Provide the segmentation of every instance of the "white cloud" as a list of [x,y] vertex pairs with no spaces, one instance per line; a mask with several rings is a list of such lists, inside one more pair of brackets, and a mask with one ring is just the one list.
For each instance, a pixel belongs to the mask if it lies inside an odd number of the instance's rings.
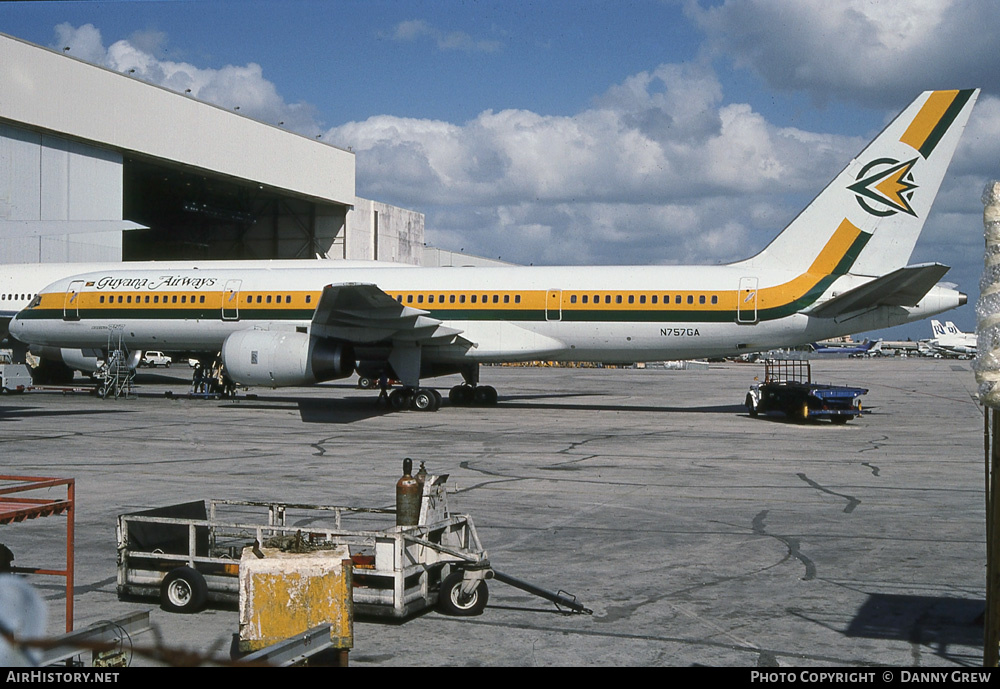
[[[743,257],[761,247],[780,227],[767,224],[782,214],[762,211],[760,205],[780,206],[790,220],[794,211],[787,207],[786,193],[815,194],[863,143],[849,138],[774,127],[747,105],[722,105],[722,89],[713,73],[703,66],[668,65],[632,76],[597,98],[593,107],[573,116],[548,116],[522,110],[486,111],[465,124],[381,116],[332,128],[325,137],[357,151],[359,194],[427,212],[428,239],[448,247],[525,263],[640,263],[715,262]],[[745,213],[749,198],[758,207],[754,215]]]
[[992,3],[975,0],[911,0],[907,2],[872,2],[868,0],[730,0],[706,9],[692,2],[687,13],[706,33],[714,54],[761,75],[773,89],[806,92],[821,103],[831,98],[890,108],[929,88],[997,87],[1000,83],[1000,56],[995,49],[995,37],[1000,31],[1000,14]]
[[[572,116],[553,116],[522,110],[484,111],[468,122],[458,123],[381,115],[328,129],[323,139],[356,150],[358,195],[426,212],[428,243],[522,263],[549,264],[715,263],[743,258],[762,248],[863,146],[865,141],[834,134],[776,127],[748,104],[725,102],[721,81],[708,63],[669,64],[634,74],[597,96],[591,107]],[[809,26],[799,2],[816,17],[816,7],[805,0],[790,3],[791,17],[783,19],[770,10],[783,4],[731,1],[699,15],[718,40],[731,34],[733,54],[758,69],[773,68],[784,60],[812,74],[809,88],[836,90],[820,80],[836,81],[863,94],[889,88],[877,74],[856,84],[818,69],[843,59],[846,72],[863,73],[861,66],[890,46],[905,53],[913,40],[940,45],[941,23],[936,30],[920,16],[896,16],[896,29],[877,32],[870,15],[882,11],[881,5],[824,5],[824,29]],[[256,63],[205,70],[188,63],[159,59],[166,37],[155,35],[134,37],[105,48],[95,27],[59,26],[57,49],[70,45],[71,53],[178,91],[230,108],[240,104],[240,112],[311,136],[320,132],[315,111],[307,104],[288,104]],[[925,236],[934,251],[951,230],[942,219],[968,213],[970,188],[974,205],[1000,154],[1000,100],[981,97],[940,198],[941,219],[932,215]],[[850,34],[843,54],[819,41],[791,58],[783,44],[786,40],[815,41],[824,30]],[[397,26],[401,41],[434,35],[424,22]],[[771,29],[760,38],[768,44],[749,49],[754,25]],[[893,100],[892,109],[901,108],[919,89],[906,88],[907,93]],[[953,3],[948,9],[969,11],[966,3]]]
[[447,32],[437,28],[422,20],[409,20],[398,23],[391,35],[394,40],[411,42],[426,38],[433,41],[439,50],[446,51],[457,51],[471,53],[492,53],[501,50],[501,44],[494,40],[477,39],[464,32],[458,31]]
[[52,47],[56,50],[64,50],[69,55],[78,59],[97,64],[103,64],[105,52],[101,37],[100,31],[90,23],[77,28],[67,23],[63,23],[55,26],[56,42]]
[[238,107],[240,113],[271,124],[282,123],[285,128],[310,136],[318,134],[320,129],[315,108],[305,103],[289,104],[280,96],[275,85],[264,77],[261,66],[253,63],[242,66],[228,65],[218,69],[200,68],[188,63],[162,60],[157,57],[168,39],[161,32],[140,32],[125,40],[119,40],[106,49],[99,30],[89,24],[77,28],[65,23],[56,27],[57,49],[68,47],[70,55],[143,80],[231,110]]

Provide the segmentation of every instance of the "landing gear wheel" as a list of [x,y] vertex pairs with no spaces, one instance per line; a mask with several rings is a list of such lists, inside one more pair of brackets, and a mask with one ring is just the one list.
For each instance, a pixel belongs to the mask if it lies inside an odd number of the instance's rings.
[[757,406],[754,402],[753,397],[748,393],[745,400],[745,405],[747,409],[749,416],[754,418],[758,416],[758,411]]
[[434,390],[421,388],[414,393],[412,399],[412,408],[418,411],[436,411],[440,404],[439,399]]
[[162,581],[160,598],[163,608],[171,612],[186,613],[196,612],[203,607],[207,599],[207,585],[202,574],[190,567],[184,566],[169,571]]
[[412,390],[404,389],[394,389],[389,395],[390,406],[395,410],[399,411],[406,409],[410,406],[412,395]]
[[473,398],[476,404],[484,406],[493,406],[497,404],[497,391],[491,386],[479,386],[474,389],[474,396]]
[[454,386],[449,393],[449,401],[452,405],[459,406],[464,406],[470,404],[473,400],[474,392],[474,388],[466,384]]
[[458,571],[449,575],[441,584],[438,599],[438,610],[443,614],[454,616],[475,616],[482,613],[487,604],[489,596],[486,581],[480,581],[477,587],[470,597],[462,597],[461,586],[464,572]]

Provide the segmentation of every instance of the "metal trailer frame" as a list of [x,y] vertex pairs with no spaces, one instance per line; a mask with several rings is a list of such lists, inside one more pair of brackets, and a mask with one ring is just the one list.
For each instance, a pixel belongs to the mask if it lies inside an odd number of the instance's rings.
[[[36,567],[0,566],[0,573],[35,574],[60,576],[65,579],[65,629],[67,633],[73,631],[74,620],[75,520],[75,479],[5,475],[0,475],[0,526],[43,517],[66,515],[65,569]],[[66,498],[50,498],[51,489],[65,486]],[[37,491],[44,491],[43,498]]]
[[[394,515],[396,510],[237,500],[208,500],[206,518],[149,514],[198,506],[195,502],[139,513],[119,515],[117,527],[118,556],[117,589],[119,597],[160,595],[162,601],[164,581],[169,572],[181,567],[194,569],[204,579],[206,600],[236,602],[239,598],[239,563],[244,547],[258,547],[274,537],[311,545],[348,545],[354,564],[354,607],[357,614],[385,617],[403,618],[437,604],[442,583],[456,570],[463,571],[462,589],[470,595],[493,572],[470,516],[448,513],[443,477],[428,476],[424,486],[419,524],[381,529],[345,529],[344,518],[364,520],[373,515]],[[151,529],[169,532],[170,538],[153,548],[143,542]],[[225,520],[221,514],[229,508],[245,508],[250,517],[244,520]],[[319,521],[332,515],[332,524]],[[288,523],[293,515],[301,525]]]

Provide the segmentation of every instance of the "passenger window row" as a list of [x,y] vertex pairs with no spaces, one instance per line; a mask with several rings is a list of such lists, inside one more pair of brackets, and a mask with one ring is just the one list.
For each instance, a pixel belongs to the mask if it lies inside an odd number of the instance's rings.
[[[521,304],[521,298],[520,294],[474,294],[469,295],[463,294],[446,294],[426,294],[426,304],[432,304],[436,303],[443,304],[464,304],[468,303],[473,304],[481,303],[486,304],[490,303],[497,304],[501,303],[506,304]],[[406,294],[405,301],[408,305],[414,303],[421,304],[425,303],[425,294]],[[396,295],[396,302],[404,303],[404,295]]]
[[[405,295],[397,294],[396,302],[410,304],[416,303],[439,304],[476,304],[521,303],[521,295],[499,294],[486,294],[456,295],[434,294],[409,294]],[[592,294],[569,294],[569,304],[637,304],[644,305],[648,303],[652,305],[660,304],[660,295],[640,295],[602,294],[594,293]],[[663,294],[662,299],[662,306],[670,305],[672,296],[674,304],[718,304],[718,295],[694,294],[680,295]]]
[[[674,294],[672,302],[676,305],[697,303],[703,305],[707,303],[718,304],[718,295],[692,294]],[[637,303],[641,305],[647,304],[647,295],[643,294],[637,296],[630,293],[626,298],[620,294],[613,295],[609,294],[603,294],[603,303],[611,304],[612,300],[617,304],[627,303],[632,304]],[[590,303],[591,294],[584,294],[579,296],[579,304],[600,304],[602,300],[602,294],[593,294]],[[648,304],[655,305],[659,304],[659,295],[649,295]],[[662,305],[667,307],[671,302],[671,294],[663,294],[662,299]],[[578,304],[578,295],[572,294],[570,298],[570,304]]]
[[[288,304],[292,303],[292,296],[287,294],[286,295],[276,294],[248,294],[246,297],[246,304],[269,304],[274,303],[279,304],[283,303]],[[305,304],[312,304],[312,295],[305,295]]]
[[99,295],[99,304],[124,304],[151,304],[169,303],[174,304],[180,303],[185,304],[190,303],[206,304],[206,299],[205,295],[188,294],[176,295],[162,295],[156,294],[152,295],[148,294],[135,294],[133,299],[133,294],[117,295]]
[[[206,295],[202,294],[161,295],[155,294],[119,294],[117,295],[99,295],[99,304],[179,304],[206,304]],[[287,294],[246,295],[246,304],[292,304],[292,296]],[[312,295],[305,295],[305,304],[312,304]]]
[[[665,294],[661,295],[631,294],[586,293],[588,294],[569,294],[569,304],[626,304],[652,305],[689,304],[718,304],[718,295],[695,294]],[[396,294],[396,302],[410,304],[521,304],[521,294],[478,293],[474,294]],[[143,295],[119,295],[100,295],[99,303],[187,304],[206,304],[206,295],[162,295]],[[293,297],[289,294],[246,294],[245,304],[291,304]],[[8,299],[13,300],[18,296],[27,300],[31,295],[0,295],[0,300]],[[312,304],[312,295],[306,294],[304,300],[305,304]]]

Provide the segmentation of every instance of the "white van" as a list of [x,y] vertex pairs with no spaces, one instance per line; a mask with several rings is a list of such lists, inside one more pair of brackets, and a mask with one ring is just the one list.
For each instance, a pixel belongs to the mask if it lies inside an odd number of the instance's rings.
[[154,368],[158,366],[170,367],[172,360],[171,358],[158,351],[146,351],[139,363],[139,366],[144,366]]

